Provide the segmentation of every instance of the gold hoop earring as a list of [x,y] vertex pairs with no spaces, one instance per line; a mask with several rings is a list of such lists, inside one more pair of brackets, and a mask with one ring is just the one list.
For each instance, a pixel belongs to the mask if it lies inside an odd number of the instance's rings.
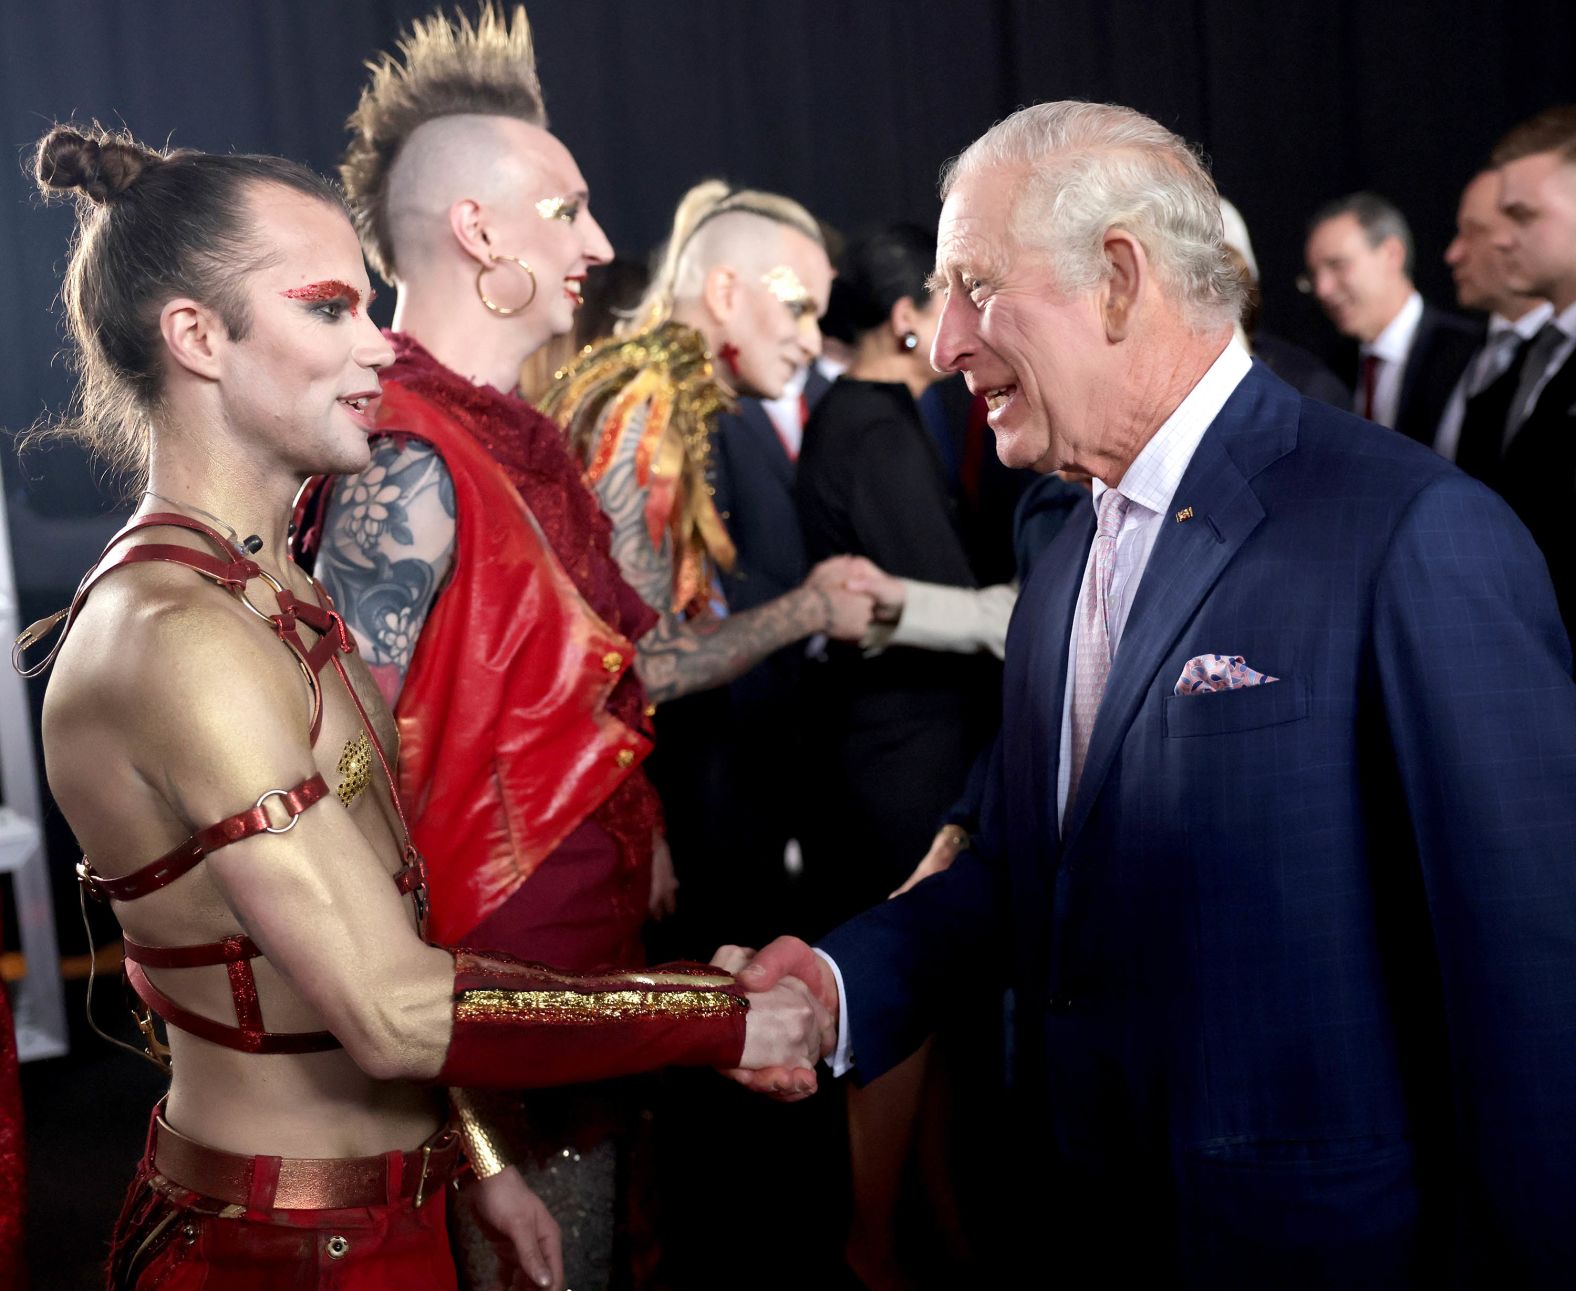
[[[489,253],[489,263],[481,265],[478,270],[475,282],[476,293],[484,307],[495,314],[506,317],[516,315],[530,306],[537,295],[537,282],[534,273],[528,264],[518,257]],[[486,273],[492,270],[501,261],[507,261],[516,265],[529,276],[531,285],[530,294],[522,304],[514,307],[502,307],[487,297],[482,285],[482,280]]]

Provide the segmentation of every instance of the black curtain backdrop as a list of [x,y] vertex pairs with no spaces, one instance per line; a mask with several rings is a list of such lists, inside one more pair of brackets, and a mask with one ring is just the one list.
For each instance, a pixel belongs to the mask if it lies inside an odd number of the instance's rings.
[[[663,235],[674,202],[689,184],[710,174],[791,194],[845,230],[895,219],[934,221],[940,164],[1017,105],[1072,96],[1128,103],[1204,147],[1223,191],[1243,209],[1264,276],[1265,326],[1324,351],[1332,339],[1315,306],[1294,292],[1306,215],[1325,199],[1364,186],[1388,194],[1410,217],[1418,238],[1417,278],[1426,296],[1449,304],[1451,287],[1440,257],[1451,234],[1458,191],[1505,128],[1548,103],[1576,98],[1576,7],[1565,0],[1406,3],[1312,0],[842,0],[534,0],[531,11],[552,125],[575,153],[593,189],[593,209],[622,253],[643,256]],[[145,141],[286,154],[332,172],[368,57],[432,4],[400,0],[85,0],[75,3],[0,1],[0,125],[10,159],[0,171],[0,425],[13,432],[63,407],[71,394],[55,303],[72,217],[68,206],[42,206],[24,169],[32,143],[51,122],[75,117],[125,125]],[[117,500],[73,449],[30,453],[20,465],[7,447],[2,459],[24,623],[60,605],[112,525]]]

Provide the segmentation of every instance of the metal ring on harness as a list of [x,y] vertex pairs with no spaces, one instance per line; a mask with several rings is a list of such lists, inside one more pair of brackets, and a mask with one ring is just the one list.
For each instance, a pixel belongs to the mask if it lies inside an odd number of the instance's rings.
[[[299,813],[289,816],[289,823],[282,827],[265,826],[264,831],[271,834],[281,834],[286,833],[293,829],[300,819]],[[277,789],[268,790],[256,800],[255,807],[259,809],[270,796],[277,796],[284,800],[288,801],[288,791]]]

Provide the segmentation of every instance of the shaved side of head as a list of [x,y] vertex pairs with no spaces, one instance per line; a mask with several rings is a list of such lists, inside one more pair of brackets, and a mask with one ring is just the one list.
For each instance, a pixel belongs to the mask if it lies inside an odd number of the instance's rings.
[[416,129],[402,147],[388,178],[386,208],[388,233],[402,278],[418,277],[436,254],[450,243],[449,214],[455,202],[472,200],[485,205],[513,202],[540,173],[532,160],[564,147],[546,129],[516,119],[486,115],[460,114],[432,119]]
[[710,219],[697,230],[680,255],[674,279],[673,293],[675,300],[692,299],[700,295],[709,271],[719,266],[727,266],[748,277],[759,275],[782,262],[785,244],[791,237],[809,242],[804,234],[778,221],[749,212],[728,212]]

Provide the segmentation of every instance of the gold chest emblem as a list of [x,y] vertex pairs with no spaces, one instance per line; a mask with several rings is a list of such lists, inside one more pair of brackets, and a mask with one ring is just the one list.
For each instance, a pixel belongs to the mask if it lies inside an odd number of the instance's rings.
[[348,742],[339,759],[336,769],[341,778],[336,793],[343,805],[348,808],[370,782],[372,761],[370,743],[364,729],[354,740]]

